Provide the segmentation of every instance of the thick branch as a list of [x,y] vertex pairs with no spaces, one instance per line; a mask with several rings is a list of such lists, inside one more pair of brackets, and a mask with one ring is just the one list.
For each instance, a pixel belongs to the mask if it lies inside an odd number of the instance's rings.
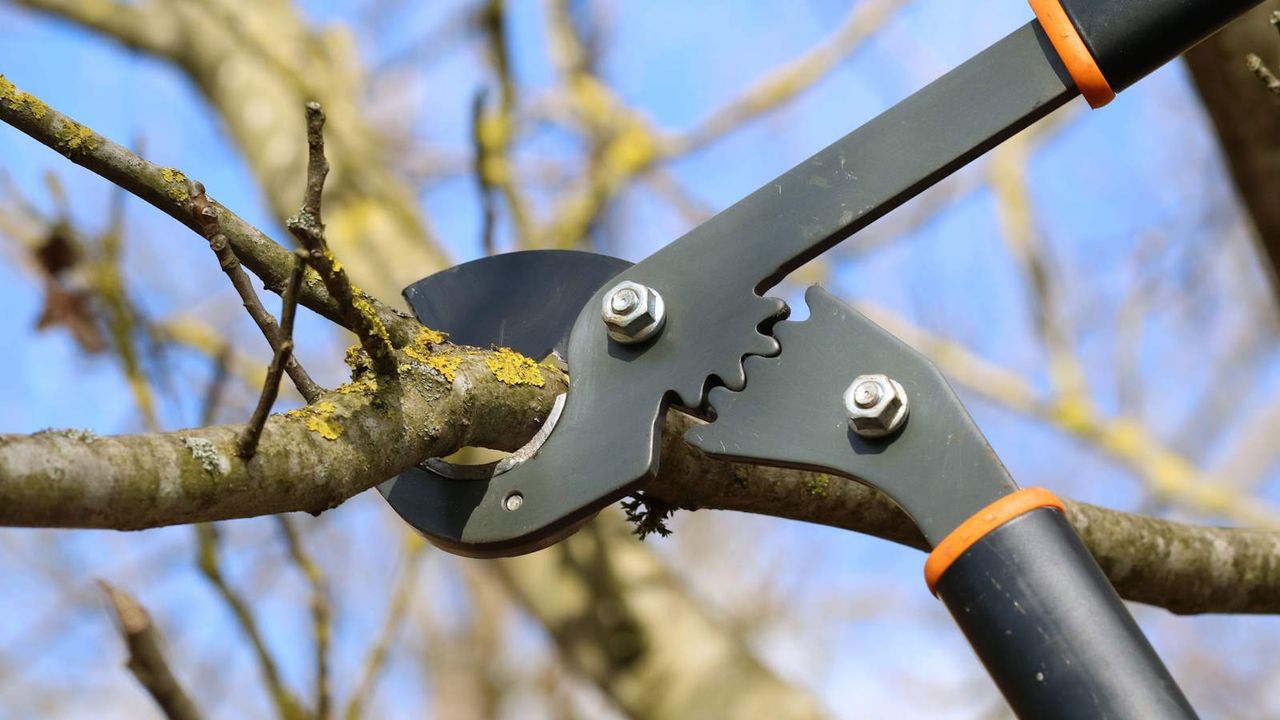
[[1237,194],[1256,230],[1256,236],[1267,257],[1273,291],[1280,293],[1280,202],[1276,202],[1276,189],[1280,180],[1280,100],[1266,89],[1248,69],[1245,58],[1251,53],[1259,55],[1268,67],[1275,68],[1280,60],[1280,44],[1269,22],[1269,14],[1276,6],[1272,3],[1264,3],[1245,14],[1185,54],[1185,61],[1214,128]]
[[101,437],[82,431],[48,431],[30,435],[0,436],[0,525],[133,529],[298,511],[321,512],[427,458],[444,455],[468,444],[513,449],[534,432],[550,407],[555,391],[565,389],[562,374],[538,367],[542,386],[506,384],[495,376],[487,361],[498,362],[491,353],[455,351],[443,359],[414,352],[445,369],[453,383],[422,362],[406,357],[400,383],[381,389],[370,377],[340,388],[303,409],[267,419],[253,463],[245,463],[236,453],[241,426],[217,426],[173,433]]
[[[491,369],[499,353],[443,347],[426,356],[429,364],[451,369],[452,383],[418,359],[410,359],[395,388],[378,391],[367,378],[339,389],[308,408],[268,419],[254,464],[247,466],[235,456],[236,425],[172,433],[98,438],[80,431],[51,431],[29,436],[0,436],[0,525],[119,528],[130,529],[295,511],[320,512],[431,456],[443,456],[469,444],[512,449],[532,434],[565,385],[563,375],[539,367],[544,386],[507,385]],[[1070,503],[1071,518],[1123,596],[1181,612],[1280,613],[1280,532],[1193,526]],[[739,510],[831,525],[922,548],[924,543],[910,521],[884,495],[852,482],[822,474],[731,464],[710,460],[679,440],[690,419],[673,414],[664,442],[662,471],[648,489],[652,495],[680,507]]]

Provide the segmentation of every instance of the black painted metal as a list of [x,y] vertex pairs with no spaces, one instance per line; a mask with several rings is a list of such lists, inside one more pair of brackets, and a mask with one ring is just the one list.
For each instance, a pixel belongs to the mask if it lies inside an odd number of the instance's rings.
[[405,288],[403,294],[418,320],[428,327],[449,333],[452,342],[479,347],[493,345],[509,347],[531,357],[541,359],[553,350],[566,360],[570,329],[585,303],[609,279],[631,267],[632,263],[601,254],[567,250],[540,250],[507,253],[464,263],[436,273]]
[[[776,357],[750,357],[743,362],[749,381],[741,393],[722,388],[711,389],[708,400],[717,415],[713,423],[689,430],[686,440],[711,455],[727,459],[827,471],[870,484],[888,494],[915,522],[933,545],[962,522],[1003,495],[1018,489],[947,382],[931,361],[816,285],[805,293],[811,316],[806,321],[778,323],[773,330],[784,351]],[[896,436],[865,440],[849,430],[842,394],[857,375],[887,373],[904,387],[911,405],[906,424]]]
[[[629,347],[610,342],[598,313],[599,292],[579,314],[570,337],[571,383],[565,410],[549,439],[532,459],[486,483],[425,482],[413,523],[438,543],[471,555],[506,555],[526,552],[642,484],[658,469],[658,426],[670,402],[698,408],[708,385],[719,383],[738,390],[744,386],[743,356],[776,354],[778,343],[763,331],[787,312],[782,301],[758,296],[791,271],[1078,94],[1039,25],[1033,21],[619,276],[656,288],[665,298],[668,320],[662,334],[645,344]],[[513,491],[523,494],[522,508],[514,513],[505,509],[503,501]]]
[[1260,4],[1261,0],[1061,0],[1061,4],[1113,90],[1119,92],[1215,32],[1228,22],[1250,8]]
[[1018,717],[1040,720],[1095,718],[1159,720],[1197,716],[1103,574],[1063,515],[1055,509],[1042,508],[1020,516],[991,532],[956,560],[942,577],[936,589]]

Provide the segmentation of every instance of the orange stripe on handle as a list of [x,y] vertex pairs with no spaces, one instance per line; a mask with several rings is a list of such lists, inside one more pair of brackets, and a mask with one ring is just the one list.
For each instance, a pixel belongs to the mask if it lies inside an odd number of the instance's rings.
[[938,543],[925,562],[925,577],[928,589],[936,595],[936,586],[941,577],[956,559],[977,542],[992,531],[1013,519],[1038,508],[1049,507],[1065,512],[1063,504],[1057,496],[1044,488],[1026,488],[1000,498],[966,520]]
[[1029,4],[1079,90],[1093,108],[1099,108],[1111,101],[1116,95],[1062,7],[1060,0],[1029,0]]

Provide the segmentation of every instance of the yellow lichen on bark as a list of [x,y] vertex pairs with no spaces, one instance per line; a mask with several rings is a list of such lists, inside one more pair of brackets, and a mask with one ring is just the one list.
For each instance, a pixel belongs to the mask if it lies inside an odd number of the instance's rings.
[[59,146],[65,153],[70,154],[74,152],[92,151],[96,149],[98,145],[96,134],[88,128],[76,122],[66,119],[56,133]]
[[427,366],[436,371],[448,381],[451,382],[455,379],[457,370],[463,359],[463,354],[440,354],[420,358]]
[[414,344],[425,347],[429,345],[444,343],[449,336],[444,332],[424,327],[422,326],[414,340]]
[[378,386],[376,377],[369,375],[364,375],[359,379],[336,388],[334,392],[341,394],[369,394],[376,393]]
[[311,405],[287,412],[285,417],[303,419],[306,427],[311,431],[328,440],[336,440],[343,432],[343,427],[338,423],[336,417],[337,407],[332,401],[322,401]]
[[509,348],[504,347],[499,349],[486,360],[487,367],[499,381],[509,385],[529,385],[540,387],[545,386],[545,380],[536,362],[529,358]]
[[455,379],[457,370],[465,355],[459,352],[433,353],[432,346],[442,343],[447,339],[447,335],[442,332],[422,327],[411,343],[403,348],[405,355],[426,365],[437,372],[450,382]]
[[48,106],[37,98],[20,90],[10,81],[4,75],[0,74],[0,101],[10,108],[15,110],[28,112],[37,119],[44,118],[48,112]]
[[189,200],[189,192],[187,188],[188,180],[184,173],[172,168],[162,168],[160,172],[161,177],[167,187],[167,193],[172,200],[179,202],[184,202]]

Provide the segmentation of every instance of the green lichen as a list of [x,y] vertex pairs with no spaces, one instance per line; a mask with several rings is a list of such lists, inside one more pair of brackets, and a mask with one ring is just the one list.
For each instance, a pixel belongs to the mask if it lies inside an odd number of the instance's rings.
[[59,148],[68,155],[96,150],[98,146],[98,139],[96,133],[84,126],[70,119],[64,119],[61,125],[56,132],[55,136]]
[[225,460],[211,441],[205,438],[195,437],[181,437],[182,443],[206,472],[213,474],[221,474],[224,470]]
[[190,198],[188,188],[188,178],[181,171],[171,168],[162,168],[160,171],[160,176],[166,187],[166,193],[173,200],[177,202],[187,202]]
[[13,110],[28,113],[37,119],[42,119],[48,114],[49,110],[48,106],[37,98],[20,90],[10,81],[4,75],[0,75],[0,103]]
[[486,359],[486,365],[494,376],[502,383],[510,385],[529,385],[540,387],[545,386],[545,380],[536,362],[529,358],[509,348],[502,347],[498,349]]

